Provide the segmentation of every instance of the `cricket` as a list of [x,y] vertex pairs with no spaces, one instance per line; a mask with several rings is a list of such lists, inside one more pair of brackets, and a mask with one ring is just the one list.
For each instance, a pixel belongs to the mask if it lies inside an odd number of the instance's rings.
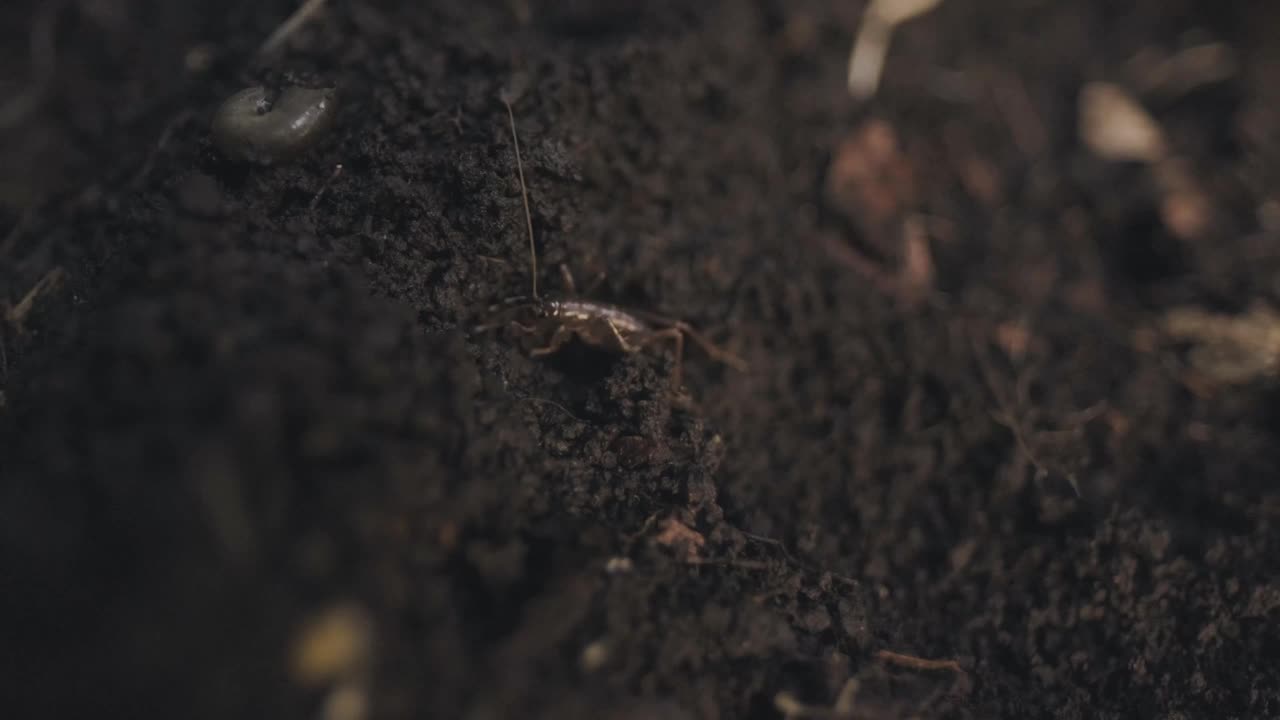
[[571,272],[564,265],[560,268],[569,297],[555,298],[542,296],[538,290],[537,254],[527,187],[514,115],[510,99],[504,93],[500,98],[508,114],[529,242],[530,276],[530,294],[509,299],[494,308],[500,319],[481,328],[490,329],[504,325],[520,335],[541,339],[542,344],[530,350],[531,357],[551,356],[574,338],[586,345],[614,353],[629,354],[670,342],[674,355],[674,365],[671,375],[671,390],[678,393],[682,386],[684,350],[686,338],[701,348],[710,358],[740,371],[747,370],[747,363],[738,356],[716,345],[686,322],[645,311],[624,308],[610,303],[580,298]]

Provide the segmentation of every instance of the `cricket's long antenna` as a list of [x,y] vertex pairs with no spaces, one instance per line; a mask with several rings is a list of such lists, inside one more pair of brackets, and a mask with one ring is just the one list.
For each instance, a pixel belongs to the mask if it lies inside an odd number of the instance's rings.
[[532,298],[538,301],[537,280],[537,266],[536,249],[527,189],[524,176],[517,132],[512,107],[506,96],[499,97],[506,108],[509,117],[520,184],[529,241],[531,265],[531,278]]

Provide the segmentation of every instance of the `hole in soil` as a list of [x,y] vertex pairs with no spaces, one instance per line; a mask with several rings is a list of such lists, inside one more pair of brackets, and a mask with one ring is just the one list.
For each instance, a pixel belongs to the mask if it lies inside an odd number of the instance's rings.
[[1102,253],[1115,286],[1120,287],[1127,285],[1150,286],[1170,279],[1187,271],[1187,261],[1185,251],[1175,238],[1166,232],[1159,217],[1154,208],[1140,210],[1124,220],[1117,228],[1116,232],[1103,239]]
[[601,382],[610,375],[619,359],[618,355],[588,345],[575,339],[547,358],[546,362],[557,371],[567,376],[587,382]]
[[494,569],[486,568],[486,564],[462,553],[451,559],[450,567],[455,589],[464,600],[460,604],[463,620],[471,630],[472,634],[483,642],[494,642],[517,631],[522,620],[521,608],[532,599],[543,593],[556,577],[553,564],[553,542],[545,538],[531,537],[495,537],[488,539],[478,536],[467,539],[473,545],[486,545],[492,553],[506,553],[512,548],[518,548],[519,559],[506,562],[519,564],[518,574],[503,577],[512,570],[495,565]]

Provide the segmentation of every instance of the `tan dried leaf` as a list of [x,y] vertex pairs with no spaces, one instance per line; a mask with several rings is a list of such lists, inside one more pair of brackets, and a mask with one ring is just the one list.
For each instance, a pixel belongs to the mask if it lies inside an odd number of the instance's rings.
[[1161,327],[1174,339],[1191,342],[1193,346],[1188,355],[1188,360],[1194,368],[1216,382],[1231,384],[1244,383],[1263,377],[1275,375],[1280,366],[1280,313],[1265,304],[1254,304],[1247,313],[1235,316],[1207,312],[1199,308],[1183,307],[1173,309],[1164,316]]
[[1079,130],[1082,142],[1094,153],[1107,160],[1155,163],[1166,155],[1166,143],[1162,129],[1140,103],[1117,85],[1101,82],[1093,82],[1085,85],[1079,94]]
[[309,618],[295,638],[292,656],[292,669],[295,679],[306,686],[316,686],[342,679],[364,670],[371,656],[373,627],[367,613],[363,608],[352,604],[344,603],[329,608]]
[[939,6],[942,0],[872,0],[867,10],[867,14],[890,26],[894,26],[923,14]]
[[923,14],[939,5],[942,0],[872,0],[865,11],[851,52],[848,73],[848,88],[852,96],[860,100],[866,100],[875,94],[879,85],[893,30],[897,25]]

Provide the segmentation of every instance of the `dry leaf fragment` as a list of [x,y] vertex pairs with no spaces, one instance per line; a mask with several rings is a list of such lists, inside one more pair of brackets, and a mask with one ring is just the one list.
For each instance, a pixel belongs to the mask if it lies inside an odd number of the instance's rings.
[[1166,143],[1162,129],[1138,101],[1117,85],[1101,82],[1090,82],[1083,87],[1079,96],[1079,130],[1082,142],[1093,152],[1106,160],[1156,163],[1166,155]]
[[1203,86],[1220,83],[1229,80],[1239,72],[1239,61],[1233,48],[1223,43],[1211,42],[1183,49],[1170,56],[1156,49],[1147,49],[1138,53],[1129,63],[1129,75],[1140,90],[1146,93],[1162,93],[1168,96],[1182,95]]
[[848,86],[850,93],[859,100],[865,100],[873,96],[878,88],[893,30],[897,25],[923,14],[939,5],[942,0],[871,0],[865,11],[854,44],[849,61]]
[[1191,342],[1193,346],[1188,355],[1189,362],[1197,370],[1214,381],[1229,384],[1245,383],[1266,376],[1275,375],[1280,366],[1280,312],[1260,303],[1251,307],[1247,313],[1240,315],[1228,315],[1208,312],[1195,307],[1180,307],[1169,311],[1162,320],[1162,328],[1174,339]]
[[700,561],[700,552],[706,542],[704,536],[673,517],[665,519],[661,531],[654,537],[654,541],[658,544],[672,549],[680,560],[691,563]]
[[65,271],[60,267],[55,267],[44,275],[23,297],[17,304],[12,306],[4,305],[3,319],[20,333],[24,331],[24,322],[34,307],[36,300],[42,296],[59,288],[66,277]]
[[365,610],[359,606],[344,603],[329,608],[311,617],[295,638],[292,656],[293,677],[306,686],[317,686],[361,672],[366,667],[371,655],[372,635],[372,624]]

